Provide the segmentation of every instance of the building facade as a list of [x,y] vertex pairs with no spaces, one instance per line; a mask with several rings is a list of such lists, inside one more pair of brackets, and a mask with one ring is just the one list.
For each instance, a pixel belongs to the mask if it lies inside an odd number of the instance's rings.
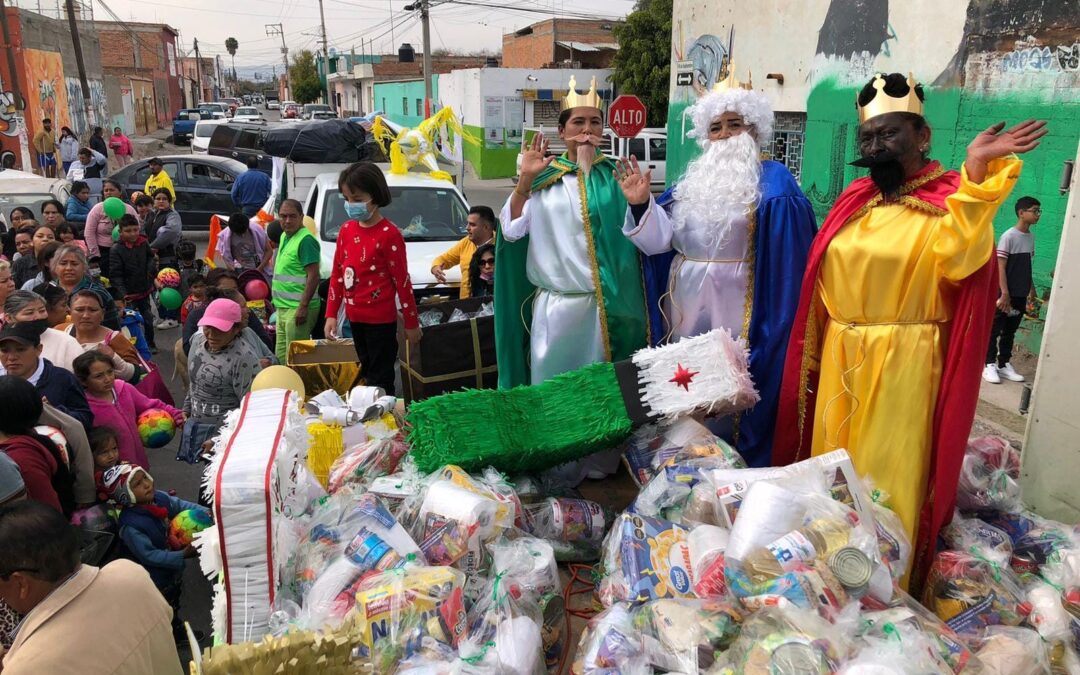
[[[1029,194],[1042,200],[1043,216],[1036,228],[1035,281],[1040,290],[1047,288],[1056,261],[1066,200],[1057,190],[1064,161],[1074,159],[1080,134],[1080,17],[1075,4],[1051,0],[963,0],[948,3],[926,0],[897,3],[886,0],[808,0],[800,2],[734,0],[720,6],[708,0],[674,0],[667,176],[676,180],[696,151],[696,145],[684,137],[688,124],[684,111],[719,77],[724,61],[730,58],[740,79],[752,72],[754,87],[770,96],[778,115],[778,133],[771,150],[793,169],[821,219],[846,184],[864,172],[847,164],[856,157],[857,118],[854,103],[857,91],[877,72],[910,72],[926,87],[926,115],[933,132],[931,155],[948,167],[959,168],[971,138],[995,122],[1040,118],[1049,120],[1049,133],[1036,151],[1024,156],[1025,166],[1010,200]],[[994,224],[998,235],[1016,222],[1011,204],[1000,209]],[[1037,350],[1039,332],[1037,323],[1027,346]],[[733,54],[729,52],[731,38],[736,46]]]
[[219,86],[216,69],[216,61],[212,58],[180,57],[180,64],[181,75],[183,84],[183,107],[192,107],[201,102],[217,101]]
[[502,66],[506,68],[557,68],[561,67],[602,69],[610,67],[618,47],[613,30],[618,23],[613,21],[554,18],[536,23],[503,36]]
[[131,94],[120,102],[129,127],[136,133],[144,133],[168,126],[183,103],[180,81],[181,77],[177,45],[178,31],[165,24],[130,22],[94,21],[93,25],[100,38],[102,67],[107,78],[116,80],[122,85],[130,83]]
[[[4,14],[10,38],[9,57],[15,64],[15,73],[11,72],[8,58],[0,58],[0,161],[4,165],[28,171],[38,170],[36,154],[30,147],[30,142],[44,118],[52,119],[54,131],[58,132],[60,127],[68,126],[85,141],[94,125],[107,126],[112,122],[102,70],[98,37],[89,21],[79,21],[79,30],[90,97],[88,107],[84,98],[68,23],[26,10],[8,6]],[[81,14],[83,7],[80,3],[80,18],[89,18],[89,13]]]

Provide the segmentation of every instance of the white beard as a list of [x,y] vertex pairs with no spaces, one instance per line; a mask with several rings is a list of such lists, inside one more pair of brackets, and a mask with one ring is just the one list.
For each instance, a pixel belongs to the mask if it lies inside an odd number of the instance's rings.
[[588,176],[590,172],[596,156],[596,146],[587,142],[583,142],[578,144],[576,152],[577,154],[577,163],[583,175]]
[[749,211],[755,208],[760,195],[760,180],[761,166],[758,143],[750,133],[743,133],[728,139],[712,142],[703,154],[692,162],[673,193],[675,200],[672,215],[673,229],[677,231],[686,227],[689,221],[712,230],[712,242],[727,242],[733,224],[744,219]]

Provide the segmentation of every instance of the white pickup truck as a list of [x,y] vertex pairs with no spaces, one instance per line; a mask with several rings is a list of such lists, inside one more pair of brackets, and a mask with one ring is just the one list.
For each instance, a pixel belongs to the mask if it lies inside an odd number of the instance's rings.
[[[432,178],[427,173],[412,173],[402,176],[391,174],[385,166],[384,172],[392,198],[391,204],[381,209],[382,214],[401,230],[405,240],[409,272],[417,297],[446,291],[460,285],[460,274],[457,266],[446,271],[447,284],[440,285],[430,272],[434,259],[465,235],[469,207],[461,192],[452,182]],[[330,278],[338,231],[347,218],[344,209],[344,200],[338,187],[340,169],[327,171],[332,165],[306,165],[321,168],[323,172],[308,178],[295,173],[297,182],[309,184],[304,213],[314,219],[321,246],[322,257],[320,271],[322,278]],[[293,188],[289,188],[289,196],[298,197]]]
[[[604,129],[600,152],[612,158],[635,156],[643,171],[652,170],[650,185],[652,193],[660,194],[665,190],[667,135],[666,128],[649,128],[644,130],[635,137],[628,139],[617,138],[611,129]],[[530,141],[535,133],[541,131],[548,136],[550,154],[560,154],[566,151],[565,143],[557,137],[557,130],[553,128],[544,128],[525,127],[522,134],[523,142],[522,148]],[[521,164],[521,153],[519,152],[516,165],[519,173]]]

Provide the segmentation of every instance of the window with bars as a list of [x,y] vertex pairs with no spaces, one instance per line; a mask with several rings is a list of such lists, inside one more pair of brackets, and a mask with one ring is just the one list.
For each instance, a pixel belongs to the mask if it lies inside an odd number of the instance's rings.
[[801,181],[801,168],[804,148],[806,121],[806,114],[801,112],[775,112],[773,136],[768,148],[768,154],[771,159],[783,163],[789,170],[797,181]]

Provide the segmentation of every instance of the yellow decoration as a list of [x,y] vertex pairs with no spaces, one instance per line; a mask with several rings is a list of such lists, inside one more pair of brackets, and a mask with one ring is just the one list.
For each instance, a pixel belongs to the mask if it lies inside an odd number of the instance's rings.
[[461,140],[478,143],[476,139],[466,133],[451,108],[445,107],[437,113],[421,122],[415,129],[401,128],[397,131],[381,116],[376,117],[371,132],[374,138],[384,146],[389,145],[390,172],[394,175],[406,175],[409,171],[419,167],[427,170],[433,178],[451,181],[453,176],[438,166],[438,155],[451,161],[460,162]]
[[865,106],[858,106],[858,94],[856,94],[856,104],[859,115],[859,123],[861,124],[875,117],[892,112],[907,112],[923,116],[923,103],[918,97],[915,91],[917,84],[911,72],[907,81],[909,92],[903,97],[894,97],[883,91],[886,83],[881,73],[877,73],[873,81],[873,86],[877,91],[875,97]]
[[751,72],[747,73],[748,79],[744,82],[739,81],[735,76],[735,68],[734,63],[728,62],[727,76],[722,79],[717,81],[712,88],[712,91],[717,93],[733,89],[753,90]]
[[589,91],[584,95],[579,94],[576,87],[576,78],[571,76],[568,87],[568,93],[563,99],[561,105],[561,111],[579,107],[589,107],[603,110],[603,102],[597,91],[596,77],[591,78],[591,85]]
[[337,425],[328,425],[321,422],[313,422],[308,424],[308,431],[311,437],[311,441],[308,452],[307,461],[308,468],[325,490],[328,485],[328,476],[333,463],[344,453],[343,432],[342,427]]
[[258,391],[270,389],[287,389],[296,392],[302,401],[305,397],[305,389],[303,381],[297,373],[286,366],[278,365],[272,365],[258,373],[252,382],[251,391]]

